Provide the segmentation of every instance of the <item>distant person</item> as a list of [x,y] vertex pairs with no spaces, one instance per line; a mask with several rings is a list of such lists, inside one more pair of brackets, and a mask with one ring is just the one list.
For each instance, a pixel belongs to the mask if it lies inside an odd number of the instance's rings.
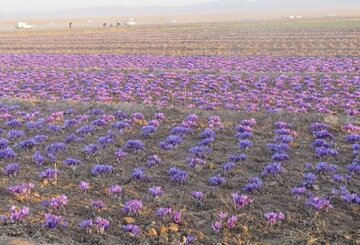
[[118,21],[116,24],[116,27],[120,27],[121,25],[120,21],[119,23]]
[[72,29],[72,22],[69,22],[69,29]]
[[103,23],[103,28],[106,28],[107,24],[108,23]]

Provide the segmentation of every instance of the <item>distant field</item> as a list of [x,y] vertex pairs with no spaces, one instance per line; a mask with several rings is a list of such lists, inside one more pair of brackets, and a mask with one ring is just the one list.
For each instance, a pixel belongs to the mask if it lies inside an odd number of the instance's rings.
[[71,30],[64,29],[56,30],[27,30],[2,32],[0,38],[0,53],[13,53],[22,54],[26,53],[59,54],[120,54],[143,55],[207,55],[276,56],[360,56],[360,18],[343,18],[331,19],[321,18],[323,19],[282,20],[211,24],[180,24],[168,26],[164,25],[153,25],[102,29],[104,28],[75,28]]

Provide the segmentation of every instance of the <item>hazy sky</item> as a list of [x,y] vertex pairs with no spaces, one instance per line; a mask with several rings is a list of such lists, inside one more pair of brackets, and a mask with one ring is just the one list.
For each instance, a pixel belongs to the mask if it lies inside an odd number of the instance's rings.
[[88,7],[97,6],[115,5],[122,6],[129,6],[152,5],[171,6],[175,6],[193,4],[208,2],[211,0],[127,0],[129,1],[123,0],[0,0],[0,13],[22,12],[31,11],[51,11],[59,9],[67,9]]

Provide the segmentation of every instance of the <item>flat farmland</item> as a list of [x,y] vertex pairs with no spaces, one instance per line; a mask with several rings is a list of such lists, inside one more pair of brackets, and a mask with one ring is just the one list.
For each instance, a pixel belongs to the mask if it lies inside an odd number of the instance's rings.
[[360,18],[323,18],[319,19],[256,21],[251,22],[136,26],[132,28],[75,28],[71,30],[29,30],[0,32],[0,233],[3,239],[24,239],[33,244],[302,244],[360,244],[360,43]]

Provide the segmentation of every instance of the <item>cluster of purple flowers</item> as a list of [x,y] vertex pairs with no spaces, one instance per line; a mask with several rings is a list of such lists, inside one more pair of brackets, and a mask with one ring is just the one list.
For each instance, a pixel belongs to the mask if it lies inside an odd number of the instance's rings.
[[134,169],[134,170],[132,174],[132,178],[135,180],[140,181],[149,181],[151,179],[150,176],[149,176],[145,173],[145,169],[142,167],[141,167]]
[[49,157],[51,156],[55,156],[66,151],[67,150],[67,146],[63,143],[59,142],[61,143],[54,143],[50,145],[46,148],[46,151]]
[[340,196],[342,200],[350,204],[355,204],[360,205],[360,195],[356,193],[352,192],[349,191],[345,186],[341,186],[340,188],[341,194]]
[[132,224],[126,224],[128,225],[124,225],[123,228],[124,232],[125,232],[129,234],[132,236],[139,236],[141,234],[141,230],[139,226]]
[[49,168],[40,173],[40,178],[43,180],[47,180],[51,182],[56,180],[58,176],[58,170],[56,169]]
[[128,215],[134,215],[132,214],[138,215],[141,211],[143,209],[143,205],[141,200],[133,199],[135,200],[130,200],[126,202],[123,208],[123,212]]
[[90,188],[90,184],[87,182],[82,181],[81,183],[80,181],[79,187],[83,192],[87,192]]
[[194,113],[183,120],[182,124],[178,127],[174,127],[171,131],[171,135],[167,136],[165,140],[161,142],[159,146],[164,150],[170,150],[175,149],[180,145],[182,144],[183,140],[184,137],[192,132],[191,129],[197,125],[199,119]]
[[0,160],[5,159],[13,159],[17,157],[17,155],[13,150],[12,148],[8,147],[7,148],[0,150]]
[[310,197],[307,201],[306,203],[312,208],[316,210],[317,212],[322,210],[326,210],[326,211],[331,208],[333,208],[334,207],[330,204],[330,200],[328,199],[317,197]]
[[74,169],[79,165],[80,165],[81,161],[73,158],[66,158],[68,159],[64,160],[64,164]]
[[166,216],[170,216],[171,215],[173,211],[171,207],[161,207],[157,209],[156,212],[156,216],[162,218],[163,220]]
[[227,229],[231,229],[235,228],[238,222],[238,216],[234,215],[230,217],[227,220],[228,215],[227,213],[221,212],[218,214],[218,218],[212,225],[212,229],[217,233],[221,232],[221,230],[225,227],[229,228]]
[[183,140],[184,139],[180,136],[176,135],[169,135],[164,141],[160,142],[160,147],[164,150],[169,150],[176,149],[178,145],[182,144]]
[[93,200],[91,203],[92,208],[96,210],[96,211],[100,211],[102,210],[106,207],[105,204],[102,200]]
[[109,187],[108,190],[109,195],[114,198],[119,198],[121,195],[122,191],[122,187],[118,185],[113,185]]
[[222,177],[219,173],[218,175],[213,176],[209,178],[209,184],[212,186],[218,186],[222,185],[226,183],[226,178]]
[[253,177],[255,178],[251,178],[246,185],[242,188],[243,190],[251,193],[259,191],[262,187],[263,185],[263,181],[258,177]]
[[[319,158],[330,157],[335,157],[338,155],[338,151],[334,148],[334,144],[331,140],[333,139],[333,135],[328,131],[328,127],[326,124],[320,123],[313,123],[310,129],[312,133],[315,138],[313,145],[315,153]],[[330,140],[330,142],[326,141]]]
[[111,174],[114,172],[113,167],[114,166],[108,165],[97,165],[93,167],[91,171],[91,174],[95,176],[103,176]]
[[202,206],[204,199],[204,193],[200,191],[194,191],[190,193],[192,194],[191,195],[194,200],[201,206]]
[[128,140],[124,147],[125,152],[126,151],[133,151],[137,152],[142,151],[146,148],[145,147],[144,143],[140,140]]
[[170,177],[170,180],[174,182],[176,182],[180,184],[183,184],[187,182],[189,178],[189,174],[185,171],[182,170],[175,167],[171,167],[168,172]]
[[145,137],[149,137],[154,134],[157,130],[158,128],[156,126],[150,125],[146,125],[148,126],[143,126],[141,129],[142,135]]
[[20,130],[10,130],[9,132],[8,130],[7,137],[8,139],[13,140],[17,140],[23,137],[25,137],[25,135],[24,131]]
[[306,194],[307,189],[305,187],[301,186],[299,187],[295,187],[291,189],[291,194],[297,197],[297,198],[301,198],[299,197],[302,196]]
[[253,199],[247,195],[236,193],[234,193],[231,195],[234,203],[237,210],[239,210],[247,206],[248,206],[253,203]]
[[26,183],[28,184],[23,184],[9,187],[8,189],[8,193],[9,192],[16,195],[27,197],[35,187],[36,186],[32,183]]
[[164,194],[164,189],[163,191],[162,187],[158,186],[154,186],[154,187],[149,188],[149,192],[151,193],[152,197],[157,198],[159,198],[163,196]]
[[110,227],[110,223],[108,220],[98,216],[99,217],[96,217],[94,221],[90,219],[88,220],[84,220],[79,223],[79,226],[84,229],[90,233],[94,227],[99,234],[103,234],[105,230],[106,230]]
[[23,220],[29,216],[30,215],[30,211],[28,207],[23,207],[22,209],[18,209],[16,206],[12,206],[10,210],[10,220],[13,222],[18,222]]
[[262,172],[262,176],[264,177],[269,176],[275,176],[281,174],[284,170],[281,164],[282,163],[275,162],[273,163],[267,164],[264,168]]
[[17,163],[9,163],[11,164],[7,164],[7,165],[4,169],[4,174],[8,176],[12,177],[16,176],[17,173],[20,169],[20,165]]
[[273,225],[277,223],[281,222],[285,220],[285,215],[281,212],[275,213],[277,212],[267,212],[269,213],[265,213],[265,217],[269,224],[272,225]]
[[44,223],[44,227],[45,227],[52,230],[58,228],[60,226],[66,226],[66,222],[64,222],[61,216],[54,215],[49,213],[45,213],[44,216],[45,220]]
[[160,165],[162,161],[160,157],[154,154],[152,155],[150,155],[147,160],[146,166],[149,168],[151,168],[155,166]]
[[224,129],[224,126],[220,117],[218,116],[211,116],[208,123],[209,127],[210,128],[214,130],[220,130]]
[[61,196],[54,197],[49,201],[43,201],[41,205],[47,208],[49,207],[54,209],[59,210],[61,209],[64,210],[66,205],[68,204],[68,197],[65,195],[59,195]]

